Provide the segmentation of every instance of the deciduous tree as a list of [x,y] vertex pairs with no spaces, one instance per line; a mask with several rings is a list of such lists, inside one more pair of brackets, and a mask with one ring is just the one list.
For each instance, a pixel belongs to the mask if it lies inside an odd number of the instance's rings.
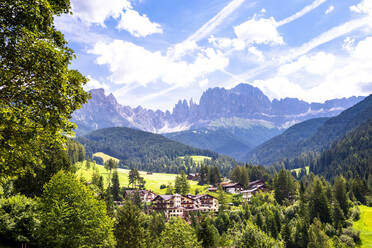
[[69,121],[73,112],[87,102],[88,95],[81,86],[88,81],[78,72],[67,68],[74,56],[73,51],[67,47],[67,43],[61,33],[57,31],[53,23],[53,16],[70,12],[70,0],[43,0],[37,1],[7,0],[0,3],[0,112],[0,175],[13,176],[32,172],[34,168],[42,166],[42,158],[48,157],[54,149],[62,149],[66,138],[65,134],[72,134],[75,125]]

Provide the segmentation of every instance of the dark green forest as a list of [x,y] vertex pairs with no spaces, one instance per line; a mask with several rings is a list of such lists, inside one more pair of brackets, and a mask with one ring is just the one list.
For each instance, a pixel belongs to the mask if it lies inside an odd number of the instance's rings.
[[211,161],[205,161],[211,166],[215,165],[219,166],[223,174],[227,175],[229,171],[237,162],[233,159],[208,150],[203,150],[179,143],[166,138],[161,135],[151,133],[129,128],[118,127],[114,128],[108,128],[97,130],[83,137],[77,137],[76,140],[84,145],[87,155],[91,157],[94,152],[101,152],[120,159],[119,167],[128,168],[135,168],[141,170],[157,172],[177,173],[183,170],[189,172],[197,172],[200,166],[189,160],[180,159],[179,157],[184,156],[201,155],[211,157]]

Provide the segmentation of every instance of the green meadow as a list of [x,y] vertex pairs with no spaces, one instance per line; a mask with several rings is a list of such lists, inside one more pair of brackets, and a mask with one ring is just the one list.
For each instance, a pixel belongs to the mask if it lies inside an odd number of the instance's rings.
[[360,231],[360,234],[361,244],[356,247],[365,248],[372,248],[372,207],[363,206],[359,206],[360,210],[361,213],[360,218],[358,221],[354,222],[353,226],[355,229]]
[[98,157],[102,158],[104,162],[105,162],[110,159],[112,159],[116,162],[119,163],[120,160],[116,158],[101,152],[96,152],[98,153],[94,153],[93,156],[94,157]]
[[[154,192],[158,194],[165,194],[166,189],[160,189],[160,185],[167,185],[171,182],[173,186],[177,174],[158,173],[146,174],[148,173],[140,170],[140,175],[146,180],[145,188]],[[104,179],[104,185],[107,186],[107,182],[109,172],[104,167],[104,166],[92,163],[91,164],[90,168],[87,168],[85,160],[84,162],[80,162],[75,165],[78,167],[77,175],[80,177],[85,178],[85,180],[90,181],[92,177],[93,172],[96,168],[103,177]],[[130,170],[118,168],[119,181],[121,187],[128,187],[128,176]],[[194,194],[197,189],[200,193],[208,191],[208,186],[200,186],[197,181],[193,181],[189,180],[190,186],[190,193]]]
[[[296,169],[289,170],[292,172],[295,172],[297,176],[299,174],[302,168],[298,168]],[[306,171],[306,174],[309,174],[309,168],[311,167],[307,166],[305,167]]]
[[[204,162],[205,159],[210,160],[211,158],[212,157],[204,156],[196,155],[194,156],[190,156],[195,163],[199,163],[199,164]],[[185,156],[181,156],[178,158],[183,159],[185,158]]]

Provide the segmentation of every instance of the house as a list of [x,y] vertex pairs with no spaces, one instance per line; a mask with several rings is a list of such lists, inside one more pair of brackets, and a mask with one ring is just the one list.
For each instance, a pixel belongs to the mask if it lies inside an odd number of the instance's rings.
[[265,184],[263,180],[256,180],[249,183],[249,188],[253,188],[260,187],[264,186]]
[[199,174],[197,173],[191,173],[187,175],[187,179],[189,180],[198,181],[199,179]]
[[202,195],[197,195],[195,196],[190,194],[184,195],[174,194],[176,195],[159,195],[153,200],[151,205],[150,210],[154,211],[163,212],[167,219],[175,216],[180,217],[187,220],[190,212],[200,211],[205,212],[218,212],[218,200],[212,196],[206,194]]
[[124,194],[124,198],[128,198],[127,197],[132,195],[136,192],[138,192],[141,198],[142,202],[151,202],[157,195],[154,193],[150,191],[146,190],[125,190]]
[[211,187],[207,189],[209,190],[207,191],[212,192],[217,192],[218,188],[216,187]]
[[221,185],[223,190],[228,193],[233,193],[231,194],[239,193],[244,190],[244,186],[242,184],[238,183],[224,183]]
[[198,202],[198,206],[199,206],[198,210],[202,212],[217,212],[219,208],[218,200],[214,197],[210,195],[206,194],[202,194],[204,195],[200,195],[194,196],[194,199]]
[[179,217],[184,218],[184,209],[181,204],[182,202],[182,196],[178,194],[174,194],[176,195],[159,195],[152,200],[151,210],[159,212],[164,212],[164,214],[167,219],[171,217]]
[[250,188],[247,190],[241,191],[243,200],[246,201],[250,201],[251,197],[257,193],[258,192],[264,192],[267,190],[263,181],[261,180],[258,180],[254,181],[249,184]]

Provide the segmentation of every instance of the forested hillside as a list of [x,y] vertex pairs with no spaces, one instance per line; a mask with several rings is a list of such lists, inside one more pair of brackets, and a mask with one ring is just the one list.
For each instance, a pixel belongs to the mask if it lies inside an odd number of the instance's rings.
[[268,141],[247,154],[247,160],[256,162],[262,164],[269,164],[280,161],[286,158],[288,159],[292,159],[298,156],[302,153],[306,153],[312,151],[320,151],[326,148],[352,130],[368,120],[372,115],[372,94],[354,106],[344,111],[339,115],[326,120],[327,119],[315,119],[304,122],[294,126],[282,134]]
[[330,147],[330,148],[322,152],[317,160],[310,165],[310,170],[315,173],[322,175],[327,179],[331,179],[339,175],[343,175],[347,178],[352,178],[359,177],[372,183],[372,119],[363,124],[359,127],[349,133]]
[[[214,161],[219,160],[219,165],[222,171],[227,172],[236,163],[233,159],[219,155],[217,153],[207,150],[203,150],[191,147],[168,139],[160,135],[142,131],[128,128],[117,127],[115,128],[107,128],[98,130],[82,137],[77,137],[77,140],[84,145],[88,156],[96,152],[101,152],[117,158],[121,160],[121,167],[135,168],[148,171],[169,172],[177,172],[181,169],[185,169],[185,164],[184,160],[178,158],[181,156],[201,155],[211,157],[213,161],[208,161],[208,163],[214,163]],[[226,170],[221,168],[226,166]]]
[[245,159],[249,161],[258,162],[261,164],[268,164],[285,157],[291,157],[296,154],[302,142],[316,133],[319,127],[323,125],[329,118],[317,118],[302,122],[291,127],[284,132],[284,133],[273,138],[263,144],[259,146],[251,152],[249,152]]

